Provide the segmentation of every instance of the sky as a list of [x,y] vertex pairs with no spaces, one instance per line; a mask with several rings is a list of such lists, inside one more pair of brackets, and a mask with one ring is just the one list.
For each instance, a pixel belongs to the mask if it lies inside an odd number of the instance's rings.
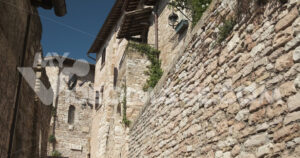
[[42,43],[44,55],[54,52],[60,55],[64,55],[64,53],[69,53],[68,57],[76,59],[84,59],[92,63],[96,62],[88,58],[86,54],[93,43],[99,31],[107,16],[115,1],[116,0],[66,0],[67,6],[67,14],[63,17],[59,17],[55,16],[54,10],[46,10],[39,7],[39,13],[41,18],[43,30],[42,37]]

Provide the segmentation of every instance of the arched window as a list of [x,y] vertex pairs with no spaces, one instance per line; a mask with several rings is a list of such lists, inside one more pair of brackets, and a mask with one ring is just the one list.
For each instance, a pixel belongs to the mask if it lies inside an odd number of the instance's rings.
[[75,112],[75,108],[72,104],[69,108],[68,115],[68,123],[70,124],[74,124]]

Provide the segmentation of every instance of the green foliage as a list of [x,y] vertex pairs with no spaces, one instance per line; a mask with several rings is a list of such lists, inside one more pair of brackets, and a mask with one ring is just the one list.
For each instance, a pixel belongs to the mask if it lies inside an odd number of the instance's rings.
[[55,117],[56,115],[56,108],[54,107],[52,107],[51,114],[52,117]]
[[122,103],[123,105],[123,117],[122,122],[126,125],[124,126],[129,127],[131,122],[129,122],[131,121],[127,119],[127,113],[126,115],[127,109],[127,96],[126,98],[127,94],[127,89],[126,91],[127,88],[126,83],[124,87],[123,86],[124,90],[124,94]]
[[189,10],[191,12],[192,20],[192,24],[194,27],[201,18],[204,12],[205,12],[212,0],[174,0],[170,2],[170,5],[176,8],[176,9],[183,10]]
[[151,64],[152,65],[148,66],[148,71],[144,73],[149,75],[149,78],[143,88],[144,91],[147,91],[150,87],[153,88],[154,88],[163,74],[163,70],[161,68],[161,62],[159,59],[160,50],[155,49],[150,46],[146,44],[137,43],[133,42],[129,42],[127,49],[130,47],[146,55]]
[[61,157],[62,155],[59,151],[55,150],[51,153],[51,156],[56,157]]
[[233,29],[236,23],[235,20],[231,19],[229,20],[225,20],[223,25],[220,27],[219,28],[219,35],[217,41],[218,39],[218,43],[221,43],[229,36]]
[[49,143],[55,143],[56,141],[56,139],[54,135],[50,135],[48,139]]

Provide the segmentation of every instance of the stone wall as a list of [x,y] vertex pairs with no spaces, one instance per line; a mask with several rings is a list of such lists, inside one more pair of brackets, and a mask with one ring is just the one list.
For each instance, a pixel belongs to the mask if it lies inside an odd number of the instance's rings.
[[[35,95],[34,91],[20,75],[16,67],[32,67],[35,53],[41,50],[40,42],[42,29],[37,10],[31,6],[30,0],[4,0],[0,2],[0,69],[1,73],[0,94],[0,107],[1,111],[0,118],[0,129],[1,133],[0,140],[0,157],[7,157],[9,151],[9,147],[11,144],[11,157],[17,158],[32,157],[45,156],[45,148],[47,148],[48,133],[48,129],[50,121],[49,117],[50,115],[49,108],[39,102],[34,101]],[[42,79],[46,85],[47,78],[44,75]],[[32,16],[28,16],[30,12]]]
[[161,81],[162,88],[154,91],[150,100],[129,132],[129,157],[208,157],[225,158],[236,157],[240,158],[263,157],[299,157],[300,153],[299,137],[300,121],[299,106],[300,80],[299,54],[300,36],[299,27],[300,19],[299,15],[300,5],[299,1],[289,0],[286,4],[282,4],[278,1],[270,1],[266,4],[253,4],[257,1],[246,2],[251,12],[250,17],[245,16],[234,28],[233,32],[229,36],[222,44],[216,44],[219,28],[224,19],[232,18],[236,10],[236,1],[215,1],[211,11],[206,14],[199,23],[200,29],[193,31],[195,38],[188,43],[188,47],[168,74],[166,79]]
[[[46,70],[48,75],[50,79],[51,85],[57,97],[54,95],[53,101],[56,108],[56,118],[54,122],[53,117],[52,118],[51,127],[54,127],[53,123],[55,122],[54,135],[52,130],[52,134],[56,137],[55,149],[62,154],[62,156],[72,158],[86,158],[90,153],[90,135],[92,119],[92,115],[94,100],[94,92],[93,88],[94,84],[94,70],[92,65],[90,71],[86,76],[77,76],[77,81],[74,87],[70,89],[68,84],[72,76],[63,70],[71,66],[64,64],[63,68],[57,65],[53,66],[47,66]],[[69,115],[73,115],[69,113],[70,107],[74,107],[74,119],[70,120]],[[53,150],[52,145],[49,144],[48,152],[50,156]],[[56,104],[57,99],[57,105]]]

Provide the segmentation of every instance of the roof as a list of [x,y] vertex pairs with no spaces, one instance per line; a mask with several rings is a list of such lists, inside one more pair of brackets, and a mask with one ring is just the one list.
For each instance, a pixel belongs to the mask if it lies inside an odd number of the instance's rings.
[[122,14],[122,10],[124,2],[124,0],[116,0],[116,1],[108,16],[105,21],[92,46],[88,52],[89,53],[95,53],[99,52],[102,45],[103,45],[110,34],[115,25],[118,21],[120,18]]
[[145,28],[149,27],[149,19],[151,15],[153,9],[151,8],[143,8],[145,9],[141,9],[129,12],[124,15],[124,19],[121,25],[121,27],[117,38],[124,38],[138,35],[142,35],[145,30]]
[[[131,11],[136,10],[141,0],[116,0],[116,1],[109,14],[105,21],[96,38],[94,42],[88,52],[89,53],[95,53],[99,52],[101,48],[111,33],[117,23],[122,16],[123,10],[129,12],[127,11]],[[145,0],[144,3],[146,5],[155,5],[158,0]]]
[[138,6],[140,2],[140,0],[125,0],[124,5],[125,12],[126,11],[132,11],[136,9],[137,9]]

